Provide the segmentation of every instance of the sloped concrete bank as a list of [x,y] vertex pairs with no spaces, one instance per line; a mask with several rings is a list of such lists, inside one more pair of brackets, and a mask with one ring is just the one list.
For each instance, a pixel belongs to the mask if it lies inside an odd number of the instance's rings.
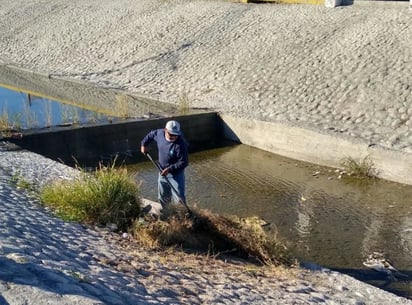
[[120,117],[130,116],[137,117],[142,117],[150,113],[160,115],[169,115],[178,113],[177,107],[169,103],[162,102],[135,94],[132,95],[118,87],[109,86],[102,84],[98,86],[85,82],[72,79],[66,79],[58,77],[52,77],[46,73],[37,72],[14,65],[6,64],[0,64],[0,86],[11,90],[49,99],[66,104],[73,105],[96,112],[103,113],[109,116]]

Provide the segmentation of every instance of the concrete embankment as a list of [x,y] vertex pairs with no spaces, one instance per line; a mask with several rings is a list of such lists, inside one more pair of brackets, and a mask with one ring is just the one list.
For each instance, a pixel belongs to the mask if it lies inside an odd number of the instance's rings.
[[[136,120],[128,120],[107,125],[102,125],[48,129],[26,132],[23,139],[13,140],[23,147],[52,158],[71,164],[76,160],[82,163],[94,164],[103,159],[112,159],[116,156],[132,162],[139,161],[138,141],[148,130],[162,127],[167,120],[173,117],[181,121],[187,139],[191,144],[191,152],[218,146],[224,138],[294,159],[337,168],[341,167],[342,160],[351,158],[360,162],[367,157],[373,164],[381,178],[405,184],[412,184],[412,178],[409,174],[412,169],[412,154],[407,151],[392,149],[359,137],[351,137],[344,133],[332,133],[314,128],[309,125],[304,127],[288,122],[275,122],[241,118],[223,113],[219,115],[214,112],[200,112],[183,116],[178,114],[178,109],[174,105],[131,95],[123,91],[97,87],[78,82],[72,82],[59,78],[50,79],[45,75],[10,66],[4,65],[0,67],[0,82],[11,89],[18,90],[91,109],[99,109],[109,113],[120,113],[118,109],[123,108],[130,114],[141,117]],[[128,96],[126,101],[118,97]],[[159,117],[150,119],[151,114]]]
[[366,158],[373,162],[373,165],[378,172],[379,177],[392,181],[407,184],[412,184],[412,154],[400,151],[388,149],[375,144],[365,142],[360,139],[354,139],[343,135],[335,136],[330,134],[285,124],[252,120],[248,120],[226,116],[222,116],[225,124],[225,131],[226,137],[254,147],[284,156],[295,159],[331,167],[342,168],[342,160],[346,160],[349,157],[360,162]]
[[[0,62],[47,74],[49,78],[65,78],[123,90],[135,94],[177,105],[183,96],[190,100],[191,106],[212,109],[225,116],[247,121],[262,133],[267,132],[259,127],[273,129],[283,136],[283,144],[275,138],[271,144],[258,144],[259,147],[290,156],[332,166],[342,157],[362,158],[369,154],[380,170],[383,178],[410,184],[406,174],[410,169],[410,156],[412,149],[412,52],[412,19],[408,2],[357,1],[353,4],[333,9],[311,5],[242,4],[223,1],[185,1],[161,2],[150,0],[141,1],[138,6],[134,1],[54,1],[52,7],[38,0],[2,1],[0,8],[0,28],[4,29],[0,44]],[[250,133],[248,142],[245,135],[232,126],[244,143],[255,146],[257,132]],[[292,142],[285,139],[285,133],[289,128],[293,131],[288,138],[297,138]],[[288,150],[281,147],[295,145]]]

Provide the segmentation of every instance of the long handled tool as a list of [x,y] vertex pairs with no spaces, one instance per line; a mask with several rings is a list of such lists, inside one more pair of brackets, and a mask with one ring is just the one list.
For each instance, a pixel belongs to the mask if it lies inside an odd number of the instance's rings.
[[[169,180],[167,176],[164,176],[165,179],[171,188],[172,191],[174,192],[178,199],[180,203],[184,205],[187,210],[188,216],[192,216],[193,214],[192,212],[185,201],[180,197],[179,193]],[[153,159],[148,152],[146,155],[155,166],[156,166],[160,173],[163,171],[163,170],[159,163],[154,160]]]

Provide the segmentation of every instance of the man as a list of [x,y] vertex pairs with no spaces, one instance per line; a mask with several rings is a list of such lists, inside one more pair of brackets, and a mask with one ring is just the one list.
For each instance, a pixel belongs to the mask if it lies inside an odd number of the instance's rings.
[[[179,203],[179,197],[186,204],[185,191],[185,175],[184,171],[188,164],[188,151],[186,141],[182,135],[179,122],[172,120],[168,121],[164,129],[158,129],[150,131],[143,139],[141,142],[141,152],[146,155],[148,145],[154,141],[157,143],[158,153],[158,162],[162,170],[159,174],[158,183],[158,199],[164,209],[171,203],[172,199],[175,203]],[[177,195],[168,182],[168,181],[173,185],[173,187],[178,193]]]

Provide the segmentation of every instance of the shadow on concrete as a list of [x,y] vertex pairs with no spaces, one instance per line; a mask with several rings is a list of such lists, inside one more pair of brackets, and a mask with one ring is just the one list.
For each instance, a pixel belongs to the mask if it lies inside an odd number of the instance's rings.
[[[74,285],[75,278],[56,270],[50,270],[38,265],[31,263],[18,263],[10,259],[4,257],[0,257],[0,281],[5,282],[6,286],[10,283],[17,285],[22,285],[36,287],[42,290],[60,295],[67,295],[69,294],[82,296],[100,301],[98,297],[90,294],[78,292],[70,292],[69,290],[63,291],[61,287]],[[26,297],[31,299],[33,301],[37,298],[41,298],[41,295],[27,295]],[[9,304],[0,294],[0,305],[8,305]],[[56,279],[60,279],[60,281],[56,281]],[[6,289],[3,291],[7,291],[7,287]]]
[[[392,272],[388,273],[375,271],[370,269],[359,269],[337,268],[333,268],[334,271],[337,271],[343,274],[346,274],[358,280],[390,292],[401,297],[407,298],[412,300],[412,294],[407,289],[412,283],[412,270],[399,270],[396,272]],[[405,286],[405,290],[401,289]]]
[[9,305],[9,304],[0,294],[0,305]]
[[355,1],[353,0],[342,0],[341,5],[342,6],[349,6],[353,5]]

